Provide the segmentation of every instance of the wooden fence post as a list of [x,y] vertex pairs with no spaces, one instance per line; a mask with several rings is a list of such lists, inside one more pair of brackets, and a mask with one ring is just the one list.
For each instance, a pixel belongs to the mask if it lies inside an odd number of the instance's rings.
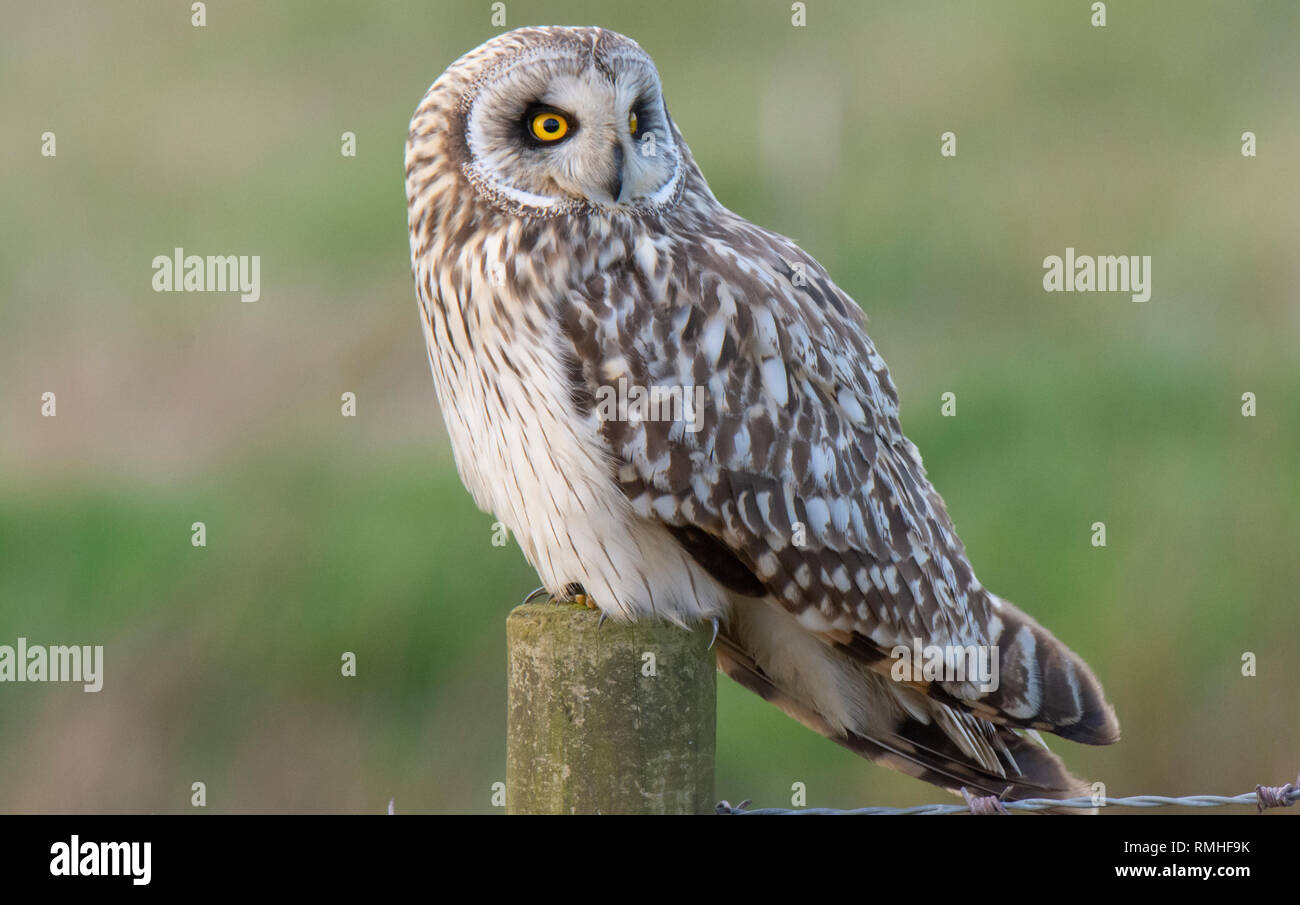
[[518,606],[508,617],[508,716],[506,808],[508,814],[598,813],[665,814],[713,813],[717,670],[708,628],[690,632],[664,622],[598,623],[599,612],[571,604],[541,603]]

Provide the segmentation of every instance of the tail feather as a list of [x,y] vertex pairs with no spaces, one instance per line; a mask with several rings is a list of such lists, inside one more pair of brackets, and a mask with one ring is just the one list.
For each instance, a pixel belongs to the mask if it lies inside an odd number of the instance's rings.
[[[802,724],[866,758],[957,793],[964,787],[974,794],[1000,795],[1010,799],[1083,797],[1089,794],[1088,784],[1069,773],[1060,759],[1039,742],[999,720],[982,719],[978,710],[954,706],[890,679],[836,646],[799,627],[781,608],[755,600],[735,610],[732,622],[718,637],[718,668],[735,681],[773,703]],[[1018,631],[1030,621],[1006,619],[1008,630]],[[1053,714],[1067,713],[1052,694],[1041,698],[1054,704]],[[1029,659],[1017,653],[1015,670]],[[1092,676],[1076,669],[1071,676]]]
[[1051,732],[1069,740],[1094,745],[1106,745],[1118,741],[1120,733],[1118,721],[1099,681],[1081,658],[1028,615],[1000,598],[990,594],[994,646],[999,652],[1001,674],[998,688],[971,704],[971,709],[988,717],[985,708],[991,708],[995,720],[1017,726]]

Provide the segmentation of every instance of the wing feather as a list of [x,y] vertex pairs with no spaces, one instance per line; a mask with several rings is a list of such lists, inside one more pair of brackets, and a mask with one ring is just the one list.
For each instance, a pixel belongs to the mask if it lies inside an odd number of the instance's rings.
[[[715,228],[714,240],[685,246],[661,236],[653,255],[640,253],[625,266],[602,273],[560,302],[558,319],[583,383],[574,398],[616,395],[619,384],[667,393],[703,393],[696,421],[610,418],[593,409],[586,412],[617,464],[616,480],[642,515],[716,539],[791,611],[854,632],[883,651],[918,638],[933,644],[986,644],[987,605],[941,500],[930,485],[915,449],[900,431],[896,390],[866,331],[860,308],[833,284],[820,266],[789,241],[734,217]],[[664,289],[652,304],[636,304],[651,284]]]
[[[687,231],[662,229],[641,238],[635,253],[558,299],[555,315],[577,398],[597,401],[579,412],[610,454],[613,477],[640,516],[663,524],[716,579],[741,594],[765,592],[826,642],[878,672],[888,670],[887,654],[897,646],[996,647],[1004,652],[1002,687],[990,693],[971,679],[922,684],[923,693],[995,723],[1054,731],[1080,741],[1106,743],[1118,738],[1118,723],[1086,664],[1040,626],[980,586],[941,498],[927,479],[918,451],[900,430],[897,394],[885,364],[865,331],[865,315],[812,258],[790,241],[715,207],[712,216]],[[653,408],[629,417],[598,402],[634,388],[695,403],[669,413]]]

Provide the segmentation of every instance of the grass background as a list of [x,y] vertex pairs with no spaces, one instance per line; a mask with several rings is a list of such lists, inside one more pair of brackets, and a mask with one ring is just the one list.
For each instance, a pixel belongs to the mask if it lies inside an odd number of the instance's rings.
[[[488,2],[208,3],[206,28],[191,27],[189,2],[50,3],[4,3],[0,36],[0,473],[0,642],[105,644],[106,680],[97,696],[63,685],[0,685],[0,811],[190,811],[191,782],[207,783],[209,811],[383,811],[491,811],[490,784],[504,778],[504,615],[537,582],[517,549],[491,546],[490,523],[459,486],[432,393],[409,274],[401,159],[408,118],[427,86],[455,57],[493,35]],[[507,24],[600,24],[634,36],[658,62],[671,111],[722,203],[800,242],[870,314],[872,335],[901,389],[903,421],[946,500],[983,582],[1036,616],[1091,661],[1119,712],[1125,739],[1108,750],[1057,744],[1076,773],[1106,782],[1110,794],[1239,792],[1300,770],[1295,710],[1300,454],[1300,177],[1300,9],[1291,3],[1111,2],[1107,28],[1090,28],[1087,2],[810,3],[807,28],[791,28],[788,2],[508,2]],[[855,759],[724,680],[720,681],[718,796],[780,806],[803,781],[810,805],[920,804],[945,794]],[[1142,306],[1119,294],[1044,294],[1041,261],[1070,245],[1083,254],[1151,254],[1154,295]],[[151,292],[151,259],[179,245],[196,254],[261,254],[263,298]],[[343,650],[358,653],[358,678],[339,677]],[[958,157],[939,156],[939,133],[957,133]],[[358,418],[339,416],[342,392],[358,394]],[[208,547],[190,546],[190,524],[207,522]],[[39,417],[44,391],[57,392],[58,417]],[[358,157],[339,155],[341,132],[358,135]],[[1240,156],[1244,130],[1258,134],[1258,158]],[[57,158],[39,156],[43,131],[57,133]],[[957,394],[957,418],[939,416],[941,393]],[[1107,523],[1108,547],[1090,546],[1092,522]],[[1241,417],[1244,391],[1258,394],[1258,417]],[[1242,652],[1258,656],[1258,676],[1241,677]]]

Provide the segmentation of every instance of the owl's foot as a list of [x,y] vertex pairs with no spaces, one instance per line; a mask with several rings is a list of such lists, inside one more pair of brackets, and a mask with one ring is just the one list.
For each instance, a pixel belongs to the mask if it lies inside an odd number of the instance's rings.
[[519,605],[526,605],[545,596],[553,603],[573,603],[583,606],[588,609],[599,609],[593,598],[587,595],[581,585],[576,583],[565,586],[564,597],[557,597],[549,593],[545,587],[539,587],[527,595]]
[[585,589],[579,583],[571,583],[564,588],[564,593],[566,596],[566,602],[577,604],[585,607],[589,609],[600,609],[592,598],[586,594]]

